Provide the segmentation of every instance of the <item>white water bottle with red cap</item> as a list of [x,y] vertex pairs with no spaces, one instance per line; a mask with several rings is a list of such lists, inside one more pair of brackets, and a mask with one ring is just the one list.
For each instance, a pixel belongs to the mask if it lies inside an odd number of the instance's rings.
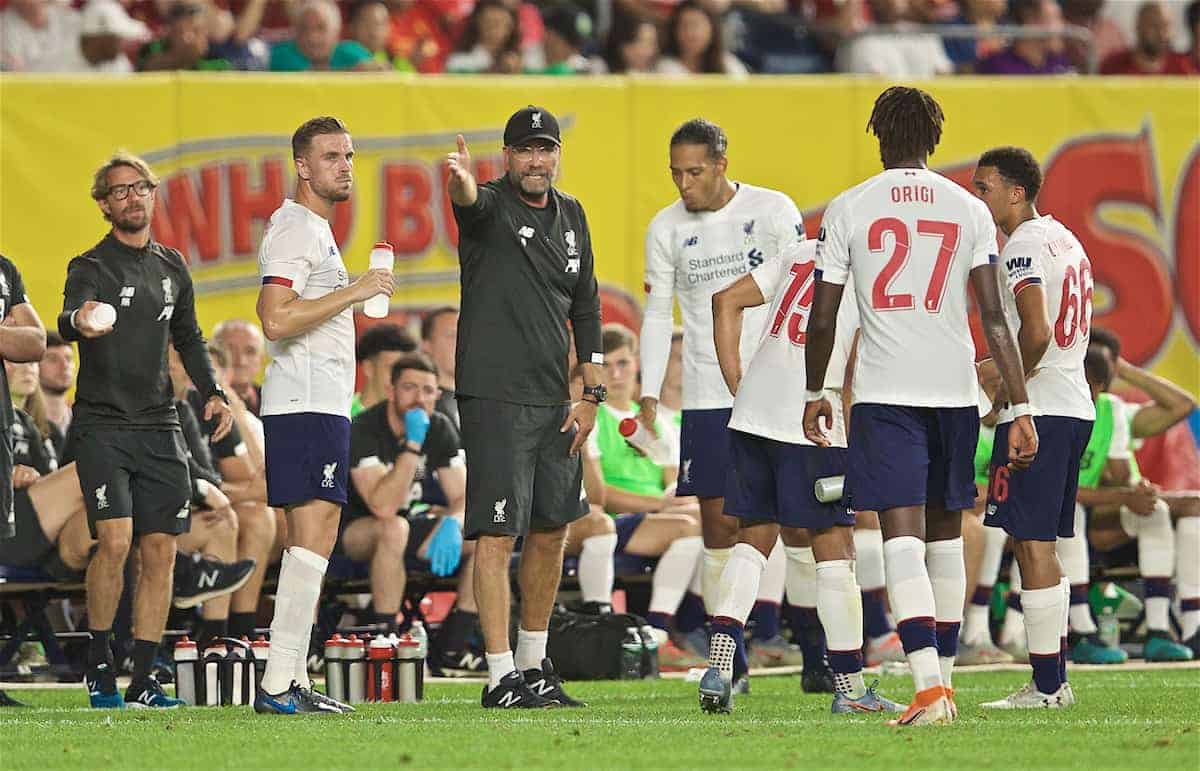
[[619,425],[619,430],[622,436],[633,446],[644,453],[650,460],[659,465],[675,465],[678,460],[671,455],[669,444],[661,437],[657,437],[638,420],[633,417],[622,419]]
[[[369,259],[369,269],[384,269],[390,271],[394,270],[394,252],[392,246],[386,242],[377,242],[371,252]],[[381,293],[373,296],[364,303],[363,311],[366,316],[373,318],[382,318],[388,315],[390,299],[386,294]]]

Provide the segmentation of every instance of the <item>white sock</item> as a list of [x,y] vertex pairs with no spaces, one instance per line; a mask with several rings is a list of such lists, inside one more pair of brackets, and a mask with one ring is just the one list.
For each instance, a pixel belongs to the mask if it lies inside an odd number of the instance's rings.
[[[935,602],[935,619],[938,624],[961,624],[966,590],[966,579],[962,537],[953,539],[933,541],[926,544],[926,563]],[[951,677],[956,655],[946,656],[944,651],[938,651],[943,685],[951,688]],[[956,637],[951,641],[956,644]]]
[[279,575],[274,614],[270,627],[271,633],[268,662],[262,680],[262,688],[269,694],[284,693],[298,676],[298,660],[307,655],[312,623],[328,561],[316,553],[296,546],[284,550]]
[[653,612],[675,615],[696,569],[697,560],[703,551],[703,541],[701,536],[689,536],[673,541],[659,559],[652,578],[652,588],[648,611]]
[[[1056,543],[1056,550],[1064,576],[1069,581],[1069,585],[1086,586],[1090,581],[1090,560],[1086,535],[1086,518],[1084,508],[1076,503],[1075,512],[1075,535],[1070,538],[1059,538]],[[1068,614],[1070,628],[1076,632],[1085,635],[1098,632],[1087,602],[1072,605],[1068,596],[1069,609]]]
[[[1183,640],[1188,640],[1200,630],[1200,517],[1181,517],[1176,524],[1176,573],[1177,591],[1183,608],[1180,614]],[[1186,606],[1194,606],[1195,610],[1187,610]]]
[[786,556],[781,538],[777,540],[767,559],[767,563],[760,581],[756,601],[764,601],[774,603],[777,607],[781,604],[785,593],[786,571]]
[[614,532],[589,537],[582,542],[581,551],[578,561],[578,578],[583,602],[611,603],[613,585],[615,577],[614,556],[618,538]]
[[[1000,637],[1001,643],[1007,643],[1018,639],[1025,631],[1023,611],[1018,611],[1008,606],[1001,631]],[[1011,562],[1010,575],[1010,592],[1021,593],[1021,580],[1019,566],[1015,559]]]
[[816,564],[812,547],[798,547],[784,546],[787,559],[787,567],[785,581],[787,601],[791,606],[813,608],[817,607],[817,597]]
[[1064,614],[1063,605],[1066,601],[1060,583],[1053,586],[1034,590],[1023,589],[1021,595],[1028,646],[1030,655],[1058,655],[1061,644],[1061,627]]
[[726,548],[715,548],[703,547],[702,578],[702,595],[706,611],[710,616],[715,615],[720,593],[720,577],[732,552],[732,547]]
[[1068,621],[1069,629],[1081,635],[1087,635],[1097,633],[1098,629],[1092,616],[1088,603],[1070,604],[1070,592],[1068,583]]
[[[884,542],[884,557],[889,601],[903,641],[904,633],[900,626],[913,619],[926,619],[933,620],[936,616],[936,602],[932,585],[926,566],[926,544],[917,537],[905,536],[890,539]],[[942,684],[941,670],[936,643],[911,651],[907,655],[917,692]]]
[[862,591],[873,591],[886,586],[884,562],[883,538],[880,530],[855,529],[853,536],[856,553],[855,566],[857,583]]
[[990,606],[970,604],[965,609],[963,626],[960,636],[960,643],[968,645],[980,645],[990,642],[989,612]]
[[486,653],[486,658],[488,667],[489,685],[489,690],[495,689],[499,685],[501,680],[507,675],[516,670],[512,651],[506,651],[496,654]]
[[546,658],[546,650],[548,635],[548,630],[536,631],[529,631],[522,628],[518,630],[518,642],[515,660],[516,668],[522,672],[532,669],[541,670],[543,660]]
[[[1144,581],[1154,579],[1169,581],[1175,567],[1175,533],[1172,526],[1168,504],[1160,498],[1155,505],[1153,513],[1144,517],[1136,515],[1124,508],[1121,513],[1122,526],[1128,534],[1137,538],[1139,571]],[[1149,630],[1160,631],[1169,631],[1170,600],[1168,596],[1146,596],[1145,602],[1146,625]]]
[[768,561],[758,550],[749,544],[739,543],[733,547],[719,580],[720,588],[718,603],[712,615],[731,618],[745,624],[757,596],[762,575]]
[[[861,650],[863,643],[863,628],[861,594],[849,560],[834,560],[816,563],[818,615],[826,634],[827,650],[831,653],[853,653]],[[835,681],[838,691],[854,699],[860,698],[866,693],[862,673],[860,668],[856,673],[835,673]]]
[[987,586],[994,586],[998,579],[1004,552],[1008,539],[1007,533],[1001,528],[985,527],[984,532],[985,537],[983,554],[978,577],[977,584]]

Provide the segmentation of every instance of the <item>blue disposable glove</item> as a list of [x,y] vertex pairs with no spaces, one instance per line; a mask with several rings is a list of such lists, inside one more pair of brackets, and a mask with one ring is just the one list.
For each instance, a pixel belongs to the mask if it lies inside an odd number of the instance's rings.
[[406,440],[414,443],[419,446],[423,445],[430,425],[430,417],[422,408],[413,408],[405,411],[404,418]]
[[463,540],[462,527],[461,523],[454,517],[444,516],[430,541],[427,552],[433,574],[437,576],[447,576],[453,574],[458,568],[461,558]]

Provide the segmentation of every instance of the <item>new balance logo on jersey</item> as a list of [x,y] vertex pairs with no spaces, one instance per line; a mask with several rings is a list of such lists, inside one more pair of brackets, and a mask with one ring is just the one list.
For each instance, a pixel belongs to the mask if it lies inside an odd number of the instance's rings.
[[695,246],[699,244],[699,236],[691,236],[684,241],[683,246],[685,248]]
[[120,305],[123,307],[128,307],[130,306],[135,293],[135,287],[129,286],[124,286],[119,290]]
[[159,321],[168,321],[173,317],[174,303],[171,278],[162,278],[162,291],[165,304],[157,319]]
[[758,267],[763,263],[764,259],[763,253],[758,248],[754,248],[747,254],[750,268],[753,269]]
[[94,493],[97,504],[97,510],[107,509],[109,506],[106,493],[107,487],[106,483],[95,489]]
[[218,570],[213,570],[211,571],[203,572],[199,575],[197,583],[200,589],[210,588],[214,588],[219,574]]
[[335,461],[334,463],[325,464],[323,467],[323,479],[321,483],[321,488],[332,488],[335,486],[334,477],[337,465]]
[[505,509],[508,500],[505,498],[499,500],[494,503],[494,512],[493,523],[506,523],[507,519]]

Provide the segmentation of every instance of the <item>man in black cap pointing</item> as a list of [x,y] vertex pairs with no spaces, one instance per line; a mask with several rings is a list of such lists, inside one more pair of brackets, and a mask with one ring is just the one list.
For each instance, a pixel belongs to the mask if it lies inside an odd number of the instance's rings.
[[[544,108],[530,106],[513,114],[504,131],[505,175],[495,180],[477,185],[464,137],[457,136],[457,151],[448,154],[449,192],[460,233],[461,301],[456,360],[456,388],[467,467],[466,538],[477,538],[474,585],[485,640],[490,680],[481,701],[485,708],[534,708],[583,705],[565,694],[546,654],[548,622],[559,583],[566,526],[579,517],[582,473],[579,451],[593,427],[598,403],[604,401],[599,299],[589,230],[581,203],[552,186],[562,154],[558,120]],[[516,537],[524,535],[519,580],[522,602],[516,659],[509,642],[509,564]],[[571,406],[568,394],[568,321],[573,326],[577,356],[584,368],[584,400]]]

